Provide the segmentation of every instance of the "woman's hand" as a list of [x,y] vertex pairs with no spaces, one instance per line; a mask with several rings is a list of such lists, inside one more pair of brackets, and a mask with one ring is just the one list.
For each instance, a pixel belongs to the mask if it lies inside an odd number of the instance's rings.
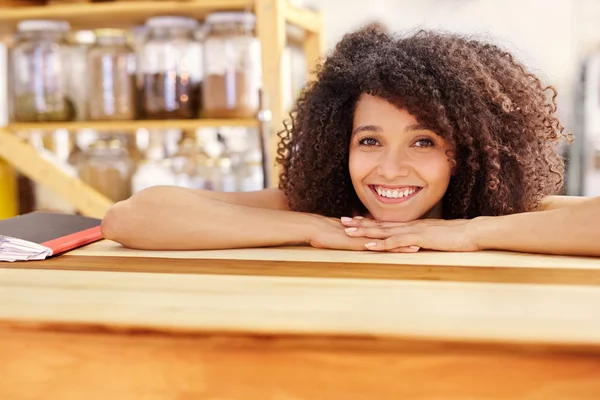
[[404,252],[417,252],[420,248],[433,250],[466,252],[479,250],[472,231],[472,220],[419,220],[403,223],[378,221],[357,217],[353,218],[342,218],[342,223],[346,228],[346,234],[353,238],[366,238],[375,239],[364,245],[367,249],[375,251]]
[[308,239],[308,244],[313,247],[318,248],[342,250],[367,250],[366,244],[373,240],[366,237],[352,237],[346,234],[346,227],[336,218],[331,218],[314,215],[309,215],[314,220],[308,221],[311,227],[310,231],[311,233]]

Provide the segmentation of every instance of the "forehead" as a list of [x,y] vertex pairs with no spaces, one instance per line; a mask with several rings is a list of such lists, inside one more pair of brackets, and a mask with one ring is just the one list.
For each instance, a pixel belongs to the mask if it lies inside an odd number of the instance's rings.
[[384,129],[389,126],[397,129],[405,126],[417,124],[417,119],[407,111],[396,107],[384,99],[364,93],[359,99],[356,105],[353,120],[353,127],[366,124],[371,124],[380,126]]

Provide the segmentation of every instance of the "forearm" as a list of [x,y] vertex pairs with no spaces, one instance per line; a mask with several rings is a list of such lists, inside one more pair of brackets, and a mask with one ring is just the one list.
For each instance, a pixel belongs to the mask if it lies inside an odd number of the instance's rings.
[[315,217],[305,214],[288,211],[254,208],[227,203],[201,196],[191,190],[173,187],[168,187],[142,192],[123,202],[117,204],[111,208],[103,220],[103,234],[108,239],[116,241],[128,247],[142,249],[159,249],[188,250],[217,249],[287,245],[305,243],[308,239],[311,223]]
[[499,217],[482,217],[474,219],[472,233],[479,248],[483,250],[504,250],[564,255],[577,255],[600,256],[600,198],[589,198],[577,205],[552,210],[517,214]]

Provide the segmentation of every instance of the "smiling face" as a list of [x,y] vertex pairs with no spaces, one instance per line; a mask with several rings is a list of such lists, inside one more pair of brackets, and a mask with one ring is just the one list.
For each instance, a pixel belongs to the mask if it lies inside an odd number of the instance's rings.
[[415,117],[406,111],[397,108],[383,99],[365,94],[359,99],[355,110],[349,156],[349,170],[353,186],[360,200],[375,219],[398,222],[405,222],[423,218],[442,218],[442,199],[448,187],[452,172],[452,168],[448,155],[450,147],[446,141],[435,133],[420,126]]

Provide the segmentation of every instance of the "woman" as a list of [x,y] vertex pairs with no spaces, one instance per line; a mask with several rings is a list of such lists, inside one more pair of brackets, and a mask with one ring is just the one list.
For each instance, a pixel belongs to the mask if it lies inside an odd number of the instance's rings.
[[344,37],[318,71],[318,79],[307,87],[297,104],[290,128],[282,133],[277,162],[282,166],[279,188],[249,193],[224,193],[169,187],[152,187],[111,208],[102,222],[104,236],[130,247],[148,249],[210,249],[305,244],[323,248],[379,251],[414,252],[421,248],[451,251],[473,251],[483,249],[499,249],[560,254],[600,255],[600,199],[556,197],[563,185],[564,162],[555,150],[561,139],[567,138],[556,114],[555,91],[549,87],[550,99],[539,80],[508,54],[496,46],[456,36],[423,31],[400,39],[369,26]]

